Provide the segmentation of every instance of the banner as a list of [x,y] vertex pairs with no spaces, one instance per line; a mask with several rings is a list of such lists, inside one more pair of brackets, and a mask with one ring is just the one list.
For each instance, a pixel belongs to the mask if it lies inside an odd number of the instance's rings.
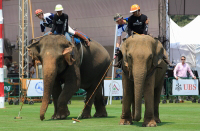
[[7,93],[11,91],[12,91],[12,85],[8,84],[10,83],[4,82],[4,92]]
[[112,85],[112,80],[104,80],[104,95],[106,96],[110,96],[111,91],[112,89],[112,96],[123,96],[123,95],[122,80],[113,80],[113,84]]
[[173,79],[172,88],[172,95],[198,95],[199,93],[198,82],[197,78],[196,80],[192,79],[177,79],[179,80]]
[[[43,84],[43,80],[32,80],[34,79],[30,80],[32,81],[28,80],[26,80],[26,86],[28,87],[27,95],[28,97],[35,96],[43,96],[44,87],[43,89],[44,85]],[[30,84],[28,88],[29,81],[30,81]]]

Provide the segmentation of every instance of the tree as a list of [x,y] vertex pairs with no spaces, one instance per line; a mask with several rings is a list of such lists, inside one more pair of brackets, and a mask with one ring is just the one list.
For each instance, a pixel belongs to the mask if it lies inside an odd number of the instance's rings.
[[173,21],[178,25],[181,27],[185,26],[186,25],[192,21],[193,19],[197,17],[197,15],[172,15],[170,16]]

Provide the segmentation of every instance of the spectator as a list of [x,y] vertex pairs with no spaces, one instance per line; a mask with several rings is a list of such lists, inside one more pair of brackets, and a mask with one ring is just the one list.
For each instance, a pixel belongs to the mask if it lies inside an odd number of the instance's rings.
[[32,60],[32,64],[33,63],[31,68],[30,71],[30,77],[32,78],[36,78],[36,71],[35,64],[35,60]]
[[[189,65],[186,63],[185,64],[186,58],[187,57],[183,56],[181,58],[181,63],[178,63],[175,68],[174,71],[174,76],[176,79],[177,81],[180,77],[181,78],[187,77],[187,72],[189,72],[189,73],[192,77],[193,79],[197,79],[196,78],[192,72]],[[182,99],[179,95],[179,101],[182,102],[184,101]]]
[[115,78],[123,79],[122,78],[122,68],[121,70],[120,68],[116,70],[116,74]]
[[192,78],[196,79],[196,78],[192,72],[189,65],[186,63],[185,64],[186,58],[185,56],[182,56],[181,59],[182,62],[177,64],[174,70],[174,76],[176,79],[177,81],[180,77],[184,77],[182,78],[187,77],[187,70],[189,72],[192,77]]

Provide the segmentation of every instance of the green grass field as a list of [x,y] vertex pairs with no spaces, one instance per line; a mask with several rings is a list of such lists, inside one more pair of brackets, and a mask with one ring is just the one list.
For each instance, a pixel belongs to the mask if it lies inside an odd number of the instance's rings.
[[[187,101],[184,103],[180,103],[176,104],[174,103],[160,104],[160,118],[162,122],[156,127],[142,127],[143,120],[136,122],[132,125],[119,125],[120,116],[122,111],[122,106],[119,100],[113,100],[112,105],[107,105],[108,118],[101,118],[81,119],[80,118],[81,122],[73,124],[71,118],[77,118],[82,109],[84,105],[83,101],[79,100],[73,100],[71,105],[69,105],[69,109],[71,114],[66,120],[50,120],[51,116],[54,110],[53,104],[50,104],[46,113],[44,121],[40,121],[39,116],[40,107],[41,103],[36,103],[33,105],[24,105],[20,115],[23,119],[14,119],[18,114],[21,105],[9,105],[6,102],[5,109],[0,109],[0,131],[20,131],[24,130],[29,131],[57,131],[61,130],[76,131],[83,131],[81,130],[89,131],[87,130],[96,131],[124,131],[133,130],[137,131],[142,130],[149,130],[147,131],[153,130],[164,131],[162,130],[170,131],[174,131],[178,130],[185,131],[196,130],[200,130],[200,103],[192,103],[191,101]],[[142,113],[144,110],[144,103],[142,107]],[[94,106],[92,110],[92,116],[94,113]],[[143,117],[143,112],[141,116]]]

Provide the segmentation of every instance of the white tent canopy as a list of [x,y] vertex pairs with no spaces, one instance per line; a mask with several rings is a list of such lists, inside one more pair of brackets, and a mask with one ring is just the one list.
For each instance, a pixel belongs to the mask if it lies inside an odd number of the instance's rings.
[[185,26],[181,28],[171,19],[170,20],[170,61],[171,61],[176,64],[179,62],[180,62],[180,57],[184,55],[185,57],[186,55],[186,61],[190,66],[191,68],[197,70],[199,74],[200,72],[200,60],[199,62],[200,56],[200,37],[199,33],[200,27],[199,22],[200,24],[200,16],[197,16],[195,19]]

